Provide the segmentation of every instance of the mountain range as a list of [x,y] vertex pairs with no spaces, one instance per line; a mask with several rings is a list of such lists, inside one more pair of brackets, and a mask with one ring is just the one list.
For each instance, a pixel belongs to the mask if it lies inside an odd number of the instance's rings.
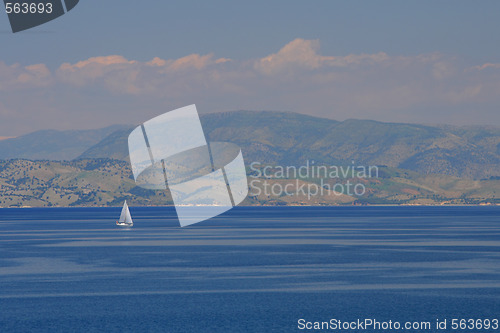
[[[338,121],[285,112],[236,111],[201,115],[201,122],[209,142],[230,141],[241,147],[247,167],[251,191],[244,205],[318,205],[373,204],[500,204],[500,199],[497,194],[500,190],[500,129],[493,127],[462,127],[391,123],[362,120]],[[64,131],[40,131],[16,138],[0,140],[0,207],[49,206],[120,206],[125,198],[131,205],[163,205],[172,203],[169,191],[144,190],[135,185],[129,163],[127,141],[129,133],[136,126],[118,125],[96,130]],[[363,184],[366,193],[360,196],[327,192],[323,195],[308,197],[297,191],[297,195],[268,194],[254,190],[268,186],[292,184],[290,188],[298,189],[302,186],[320,185],[321,178],[294,176],[282,178],[255,177],[255,169],[249,168],[252,162],[257,162],[261,171],[264,166],[272,166],[271,170],[289,166],[301,166],[308,164],[335,166],[377,166],[378,174],[374,179],[350,175],[326,180],[329,185],[353,183]]]
[[[264,111],[234,111],[202,115],[201,122],[209,141],[228,141],[239,145],[242,149],[247,165],[255,161],[263,164],[278,165],[302,165],[308,161],[313,161],[317,164],[340,165],[354,163],[358,165],[378,165],[410,170],[424,175],[441,174],[470,179],[484,179],[500,177],[500,128],[484,126],[460,127],[378,122],[370,120],[351,120],[338,121],[293,113]],[[0,141],[0,159],[23,158],[33,160],[64,160],[106,158],[128,161],[127,137],[134,126],[117,125],[97,130],[75,131],[40,131],[16,138]]]
[[86,150],[117,131],[131,127],[122,125],[114,125],[102,129],[84,130],[69,130],[65,131],[49,130],[42,130],[31,133],[15,138],[11,138],[0,140],[0,159],[19,159],[42,160],[71,160],[77,158]]

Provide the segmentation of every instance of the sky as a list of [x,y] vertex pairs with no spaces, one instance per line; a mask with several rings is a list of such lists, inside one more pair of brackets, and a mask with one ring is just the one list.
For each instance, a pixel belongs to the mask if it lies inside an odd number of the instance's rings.
[[340,120],[351,118],[395,122],[466,125],[500,125],[500,1],[277,1],[176,1],[82,0],[71,12],[51,22],[24,32],[12,34],[5,11],[0,12],[0,137],[16,136],[43,129],[73,129],[98,128],[114,124],[137,124],[170,110],[195,103],[200,113],[237,110],[266,110],[289,111]]

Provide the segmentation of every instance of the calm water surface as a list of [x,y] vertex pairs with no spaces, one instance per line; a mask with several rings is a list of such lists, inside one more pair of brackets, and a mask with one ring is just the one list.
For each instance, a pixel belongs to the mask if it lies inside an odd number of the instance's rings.
[[0,209],[0,332],[129,332],[300,332],[296,322],[301,318],[311,321],[326,321],[335,318],[345,321],[368,318],[384,321],[429,321],[433,323],[438,319],[467,318],[500,318],[500,207],[352,207],[306,208],[302,207],[260,208],[238,207],[217,218],[185,228],[180,228],[172,208],[130,208],[135,224],[129,231],[113,225],[122,208],[26,209]]

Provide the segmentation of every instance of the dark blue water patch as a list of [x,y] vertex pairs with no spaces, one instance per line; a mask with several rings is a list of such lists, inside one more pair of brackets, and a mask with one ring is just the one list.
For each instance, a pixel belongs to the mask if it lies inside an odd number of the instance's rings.
[[117,228],[114,223],[121,210],[116,208],[0,209],[0,327],[2,332],[133,331],[198,332],[295,332],[299,318],[322,321],[334,318],[349,320],[372,317],[381,320],[432,320],[446,318],[484,318],[498,315],[500,288],[500,208],[493,207],[239,207],[211,220],[185,228],[179,228],[173,207],[145,208],[131,207],[135,225],[129,230]]
[[[498,303],[490,298],[481,299],[467,298],[459,302],[452,296],[440,296],[436,303],[437,295],[417,295],[410,293],[371,292],[339,292],[335,293],[264,293],[202,294],[90,297],[68,297],[45,299],[35,298],[12,302],[9,307],[13,319],[0,321],[4,329],[9,332],[16,331],[63,332],[74,331],[101,332],[105,331],[140,332],[150,331],[161,332],[299,332],[297,321],[302,318],[311,321],[327,321],[334,319],[345,321],[355,321],[359,319],[370,318],[382,321],[428,321],[434,323],[436,319],[451,318],[468,318],[478,314],[474,310],[471,314],[469,306],[476,305],[485,310],[481,312],[481,317],[494,317],[499,314],[494,310]],[[427,332],[440,332],[433,328]]]

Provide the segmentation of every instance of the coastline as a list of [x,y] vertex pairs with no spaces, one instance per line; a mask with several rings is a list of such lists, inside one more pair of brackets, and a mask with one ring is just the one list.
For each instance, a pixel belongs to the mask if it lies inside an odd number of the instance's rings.
[[[281,207],[279,208],[292,207],[317,208],[326,208],[330,207],[334,208],[347,207],[354,207],[358,208],[363,207],[421,207],[425,208],[432,207],[500,207],[500,202],[495,204],[438,204],[434,205],[414,204],[375,204],[353,205],[239,205],[235,207],[247,208],[258,207]],[[32,206],[10,207],[0,207],[0,209],[60,209],[77,208],[122,208],[121,204],[116,206],[45,206]],[[130,205],[130,207],[141,208],[175,208],[175,205]]]

